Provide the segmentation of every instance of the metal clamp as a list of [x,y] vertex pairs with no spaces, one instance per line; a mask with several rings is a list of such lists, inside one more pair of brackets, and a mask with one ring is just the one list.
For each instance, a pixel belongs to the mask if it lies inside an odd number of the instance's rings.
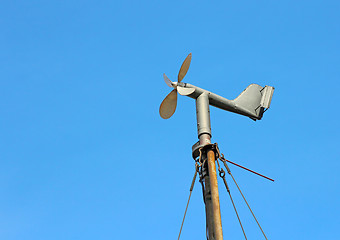
[[213,150],[215,154],[216,159],[218,159],[220,155],[219,153],[219,149],[218,148],[217,143],[211,144],[200,145],[200,143],[198,140],[192,147],[192,156],[195,161],[197,161],[197,159],[200,155],[200,151],[201,149],[202,153],[208,149],[209,147],[209,150]]

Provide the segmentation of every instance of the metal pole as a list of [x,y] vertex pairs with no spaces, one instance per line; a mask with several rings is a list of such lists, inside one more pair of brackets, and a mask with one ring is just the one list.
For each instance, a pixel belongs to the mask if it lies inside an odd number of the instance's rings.
[[215,154],[213,150],[209,150],[207,154],[208,158],[208,167],[210,179],[210,183],[212,202],[212,212],[213,210],[212,216],[213,216],[215,239],[218,240],[223,240],[221,217],[220,209],[219,196],[217,180],[216,172],[215,159]]
[[[215,158],[215,152],[211,149],[207,149],[207,152],[203,158],[207,158],[208,176],[205,176],[204,181],[205,193],[206,215],[206,219],[208,226],[209,240],[223,240],[223,236],[222,229],[220,208],[218,188],[216,171]],[[209,100],[208,93],[202,93],[196,100],[197,125],[198,131],[198,136],[200,141],[200,145],[206,145],[211,143],[211,130],[210,119]]]
[[207,165],[203,166],[204,170],[202,171],[206,172],[206,175],[204,177],[204,196],[205,204],[206,218],[206,222],[208,229],[208,239],[210,240],[214,239],[214,227],[213,216],[211,215],[213,211],[212,208],[212,200],[211,193],[210,182],[208,172]]

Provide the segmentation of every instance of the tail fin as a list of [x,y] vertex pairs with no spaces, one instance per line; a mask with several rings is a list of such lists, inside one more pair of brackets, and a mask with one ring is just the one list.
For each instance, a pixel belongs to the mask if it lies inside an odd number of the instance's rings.
[[234,101],[236,105],[239,109],[249,113],[249,115],[252,115],[251,119],[255,120],[259,120],[262,118],[263,114],[270,106],[271,101],[274,90],[274,87],[267,86],[263,87],[260,86],[256,84],[250,84],[236,99],[235,97]]

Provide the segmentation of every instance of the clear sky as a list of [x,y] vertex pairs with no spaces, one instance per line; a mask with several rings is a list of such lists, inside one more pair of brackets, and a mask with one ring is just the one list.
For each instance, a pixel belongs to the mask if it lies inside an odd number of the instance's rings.
[[[161,119],[158,112],[159,105],[170,89],[163,81],[162,74],[166,73],[171,80],[175,81],[180,65],[187,55],[192,52],[191,66],[184,81],[232,99],[251,83],[274,86],[275,90],[271,107],[260,121],[255,122],[246,117],[211,108],[213,142],[217,142],[227,158],[275,179],[273,183],[231,165],[232,170],[269,239],[339,239],[340,189],[339,105],[340,79],[340,1],[334,1],[146,1],[2,1],[0,13],[0,240],[147,239],[176,239],[180,226],[194,169],[194,162],[191,156],[191,146],[197,141],[195,104],[192,99],[180,95],[176,113],[168,120]],[[205,216],[200,185],[196,182],[181,239],[205,239]],[[224,239],[242,239],[242,233],[225,190],[219,180]],[[249,239],[262,239],[261,234],[231,180],[227,175],[229,184]]]

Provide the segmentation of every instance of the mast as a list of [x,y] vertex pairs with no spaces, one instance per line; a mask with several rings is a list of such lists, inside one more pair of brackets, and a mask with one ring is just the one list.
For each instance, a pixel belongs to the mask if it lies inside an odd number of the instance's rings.
[[[255,121],[261,119],[265,111],[269,108],[274,90],[274,87],[268,86],[262,87],[256,84],[249,85],[238,97],[233,100],[229,100],[216,94],[187,83],[182,82],[189,68],[192,55],[191,52],[186,58],[183,63],[178,74],[178,82],[173,82],[163,73],[165,83],[173,89],[165,98],[162,102],[159,109],[160,116],[164,119],[170,118],[175,112],[177,104],[177,98],[178,94],[192,98],[196,100],[197,128],[199,141],[193,147],[193,158],[196,160],[199,150],[200,181],[202,182],[208,232],[208,240],[223,240],[220,206],[215,160],[216,156],[221,160],[221,155],[217,155],[218,148],[211,144],[211,129],[209,105],[228,111],[248,117]],[[193,186],[198,170],[196,170],[192,185],[190,189],[189,202]],[[266,177],[241,166],[244,169],[248,170],[263,177]],[[223,162],[227,161],[222,154]],[[228,188],[224,179],[225,186]],[[181,228],[182,229],[185,213]],[[229,169],[227,173],[231,174]],[[228,191],[231,199],[229,190]]]
[[[208,235],[210,240],[214,239],[219,240],[223,240],[221,217],[220,208],[218,187],[216,171],[215,160],[215,153],[212,148],[212,146],[207,146],[206,150],[201,154],[203,154],[202,158],[207,159],[206,164],[202,166],[204,170],[207,174],[203,178],[204,183],[203,184],[204,188],[203,195],[204,193],[206,216],[206,220],[208,228]],[[196,107],[197,121],[198,135],[200,146],[211,145],[211,130],[210,117],[209,102],[209,98],[207,93],[202,93],[196,100]]]

